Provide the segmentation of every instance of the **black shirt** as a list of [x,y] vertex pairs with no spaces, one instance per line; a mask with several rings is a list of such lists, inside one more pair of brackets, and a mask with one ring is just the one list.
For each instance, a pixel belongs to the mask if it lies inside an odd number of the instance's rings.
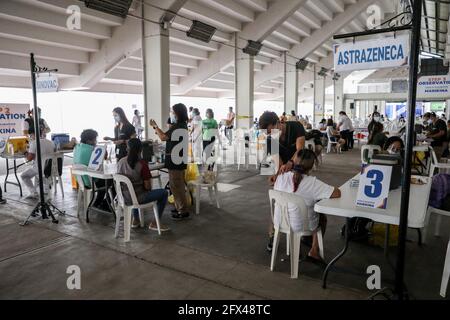
[[[302,124],[298,122],[285,122],[286,128],[283,139],[280,139],[279,146],[279,155],[281,160],[284,164],[288,162],[294,155],[297,150],[296,143],[297,139],[301,137],[305,137],[305,130]],[[271,140],[269,136],[267,143],[268,147],[268,152],[271,153]]]
[[433,140],[431,144],[432,147],[438,147],[443,145],[443,144],[447,139],[447,127],[446,123],[442,119],[438,119],[436,122],[430,125],[430,131],[432,135],[439,133],[440,131],[444,131],[444,135],[438,138],[433,138]]
[[166,148],[165,165],[167,169],[174,170],[185,170],[187,167],[187,161],[182,161],[181,165],[173,163],[171,154],[174,147],[181,143],[187,145],[180,149],[179,155],[183,160],[184,156],[183,150],[188,150],[188,138],[185,142],[183,136],[180,136],[178,140],[172,141],[172,135],[175,130],[179,129],[183,129],[187,131],[187,123],[177,123],[172,125],[170,129],[165,133],[169,139],[166,142]]
[[[132,135],[136,134],[135,128],[132,124],[128,123],[129,124],[123,124],[121,129],[119,125],[115,127],[114,134],[115,132],[115,140],[130,140]],[[117,160],[119,160],[124,157],[127,156],[127,146],[126,142],[121,144],[116,145],[116,154]]]

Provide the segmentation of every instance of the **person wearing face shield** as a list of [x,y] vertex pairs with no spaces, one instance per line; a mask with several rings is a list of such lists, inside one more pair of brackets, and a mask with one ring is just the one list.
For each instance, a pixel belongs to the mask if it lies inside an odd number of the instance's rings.
[[128,120],[123,109],[118,107],[113,110],[113,116],[116,123],[114,130],[114,138],[108,137],[104,137],[104,141],[113,141],[116,146],[116,157],[118,161],[126,156],[127,156],[127,141],[133,138],[136,138],[136,132],[135,128]]
[[394,136],[387,139],[383,147],[384,152],[389,154],[392,155],[400,155],[403,159],[404,155],[404,148],[405,148],[403,140],[400,137]]
[[[28,111],[28,117],[24,120],[23,125],[23,134],[28,137],[32,138],[33,140],[35,135],[34,120],[34,110],[32,109]],[[40,132],[43,136],[41,136],[41,138],[46,136],[45,135],[51,131],[50,128],[45,120],[46,119],[41,118],[41,108],[38,107]]]

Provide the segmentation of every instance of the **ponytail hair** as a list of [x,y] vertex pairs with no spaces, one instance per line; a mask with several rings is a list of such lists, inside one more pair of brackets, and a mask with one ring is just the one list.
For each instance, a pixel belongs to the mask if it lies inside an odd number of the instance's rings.
[[308,174],[312,170],[314,166],[317,161],[317,158],[313,150],[307,149],[303,149],[297,152],[294,166],[292,170],[294,173],[293,181],[294,185],[294,190],[292,191],[296,193],[303,178],[303,175]]
[[140,140],[136,138],[133,138],[128,141],[128,151],[127,162],[132,169],[134,169],[137,163],[141,158],[142,146],[142,144]]

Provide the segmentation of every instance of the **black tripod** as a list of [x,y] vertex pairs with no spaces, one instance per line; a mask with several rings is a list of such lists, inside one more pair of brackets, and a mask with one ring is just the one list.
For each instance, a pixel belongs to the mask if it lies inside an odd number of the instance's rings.
[[38,170],[39,192],[40,199],[39,202],[24,221],[19,225],[25,226],[30,218],[38,216],[39,213],[43,219],[47,219],[51,218],[53,223],[58,223],[58,221],[53,214],[52,208],[53,209],[57,210],[59,214],[65,215],[49,201],[45,200],[43,180],[42,160],[40,140],[41,132],[39,114],[37,104],[36,81],[36,74],[45,73],[57,72],[57,69],[51,70],[37,66],[34,59],[34,55],[32,52],[30,55],[31,77],[34,106],[33,110],[34,116],[34,131],[36,146],[36,159],[35,159]]

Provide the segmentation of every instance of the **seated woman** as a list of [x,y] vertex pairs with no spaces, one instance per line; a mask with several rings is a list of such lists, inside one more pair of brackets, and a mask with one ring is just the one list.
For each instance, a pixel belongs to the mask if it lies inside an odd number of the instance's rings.
[[400,154],[403,158],[404,154],[404,148],[405,148],[403,140],[399,137],[398,136],[394,136],[387,139],[383,147],[383,150],[388,153],[394,155]]
[[384,132],[383,133],[384,127],[382,126],[384,125],[379,122],[375,122],[372,128],[372,132],[369,134],[368,143],[370,145],[377,145],[381,147],[379,148],[383,148],[387,140],[387,138]]
[[[157,208],[159,216],[160,220],[163,214],[168,198],[168,192],[164,189],[152,189],[151,182],[151,174],[147,162],[141,159],[142,145],[141,141],[136,138],[131,138],[127,144],[127,155],[118,162],[118,173],[127,176],[132,182],[139,204],[143,204],[155,201],[157,201]],[[138,210],[133,210],[133,218],[132,227],[136,229],[139,225],[139,217]],[[125,188],[123,192],[124,199],[126,204],[131,204],[131,196],[128,190]],[[151,221],[148,229],[158,231],[157,226],[155,221]],[[169,228],[160,224],[160,230],[163,232],[170,230]]]
[[345,139],[341,138],[339,133],[335,128],[334,123],[332,119],[328,119],[327,122],[327,128],[326,130],[327,136],[330,140],[332,142],[338,142],[338,143],[342,149],[346,142]]
[[[275,183],[274,189],[276,190],[295,194],[304,199],[308,209],[308,220],[301,220],[298,214],[298,208],[293,206],[289,208],[290,223],[293,231],[297,232],[304,229],[305,227],[313,232],[313,240],[311,249],[307,257],[316,261],[322,261],[320,255],[317,235],[317,231],[320,226],[324,233],[326,226],[326,220],[324,216],[314,212],[314,206],[316,202],[323,199],[338,198],[342,195],[338,188],[325,184],[316,178],[308,175],[313,168],[314,164],[317,159],[313,151],[304,149],[297,152],[294,162],[294,167],[292,171],[279,175]],[[280,209],[276,208],[274,216],[275,225],[280,222]]]

